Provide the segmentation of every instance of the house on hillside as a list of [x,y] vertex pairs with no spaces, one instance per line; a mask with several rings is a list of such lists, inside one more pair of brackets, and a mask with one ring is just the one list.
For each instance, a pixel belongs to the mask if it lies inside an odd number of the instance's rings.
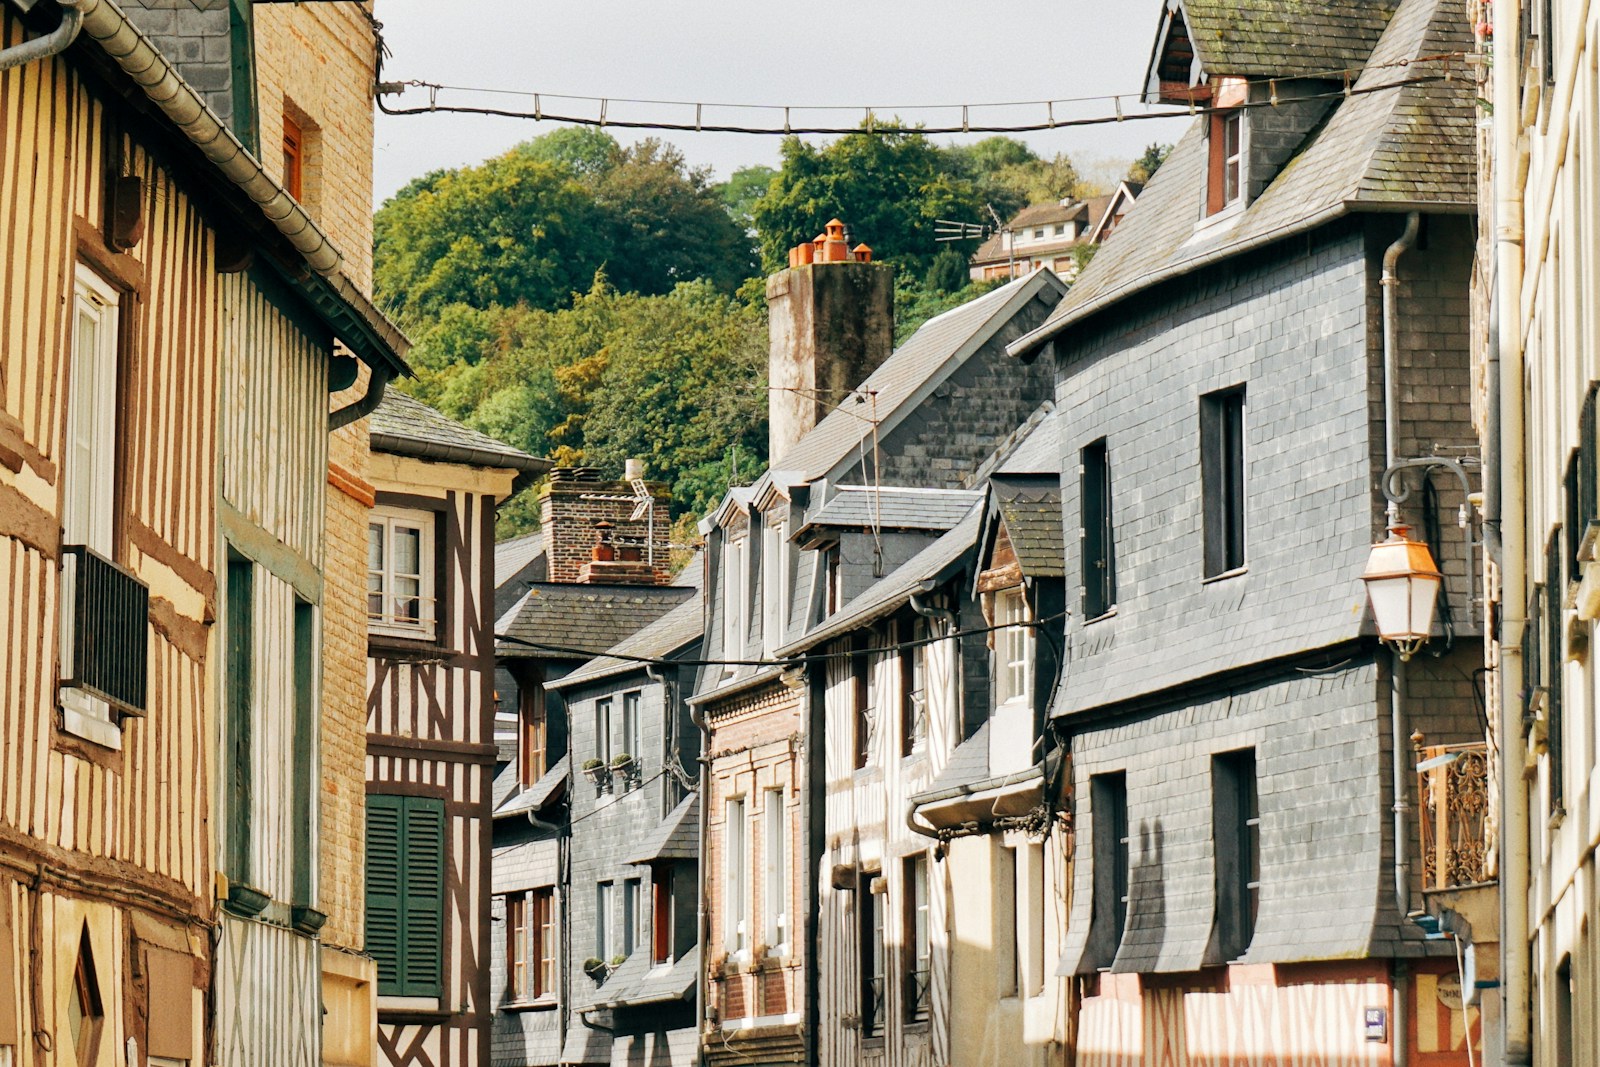
[[1016,278],[1047,267],[1065,281],[1070,283],[1136,198],[1142,186],[1138,183],[1123,181],[1112,194],[1079,200],[1067,198],[1058,202],[1029,205],[1007,221],[1001,231],[988,238],[969,259],[969,271],[972,281]]
[[[818,884],[830,876],[823,868],[824,732],[821,674],[756,665],[838,611],[923,549],[973,504],[948,493],[960,489],[1049,396],[1048,375],[1007,360],[1003,347],[1043,323],[1065,288],[1051,272],[1037,272],[929,321],[894,352],[874,325],[891,321],[890,286],[869,284],[870,262],[800,263],[768,281],[773,399],[771,467],[752,487],[734,489],[701,527],[708,541],[706,659],[727,665],[704,670],[692,702],[705,723],[708,755],[703,873],[707,917],[702,1048],[711,1063],[813,1061],[820,1054]],[[842,383],[831,392],[799,391],[805,382]],[[909,491],[867,492],[872,486],[915,486]],[[818,341],[844,337],[851,345]]]
[[[0,390],[0,519],[7,663],[0,670],[0,778],[13,786],[0,808],[0,1063],[23,1064],[142,1062],[339,1062],[352,1028],[371,1034],[371,1014],[342,1003],[325,1022],[325,994],[344,976],[355,995],[370,969],[322,943],[353,948],[359,925],[339,897],[336,823],[325,817],[320,766],[333,762],[339,738],[361,733],[360,704],[328,701],[323,634],[338,611],[338,558],[326,550],[330,433],[366,413],[346,386],[405,374],[405,339],[372,307],[325,230],[276,172],[254,161],[255,102],[217,118],[185,75],[116,5],[36,3],[0,9],[0,98],[7,114],[31,116],[6,128],[7,158],[29,162],[0,176],[0,225],[16,250],[0,306],[11,345]],[[221,65],[253,63],[258,47],[247,34],[226,40]]]
[[[1461,987],[1457,944],[1412,919],[1438,884],[1414,812],[1436,799],[1417,790],[1415,733],[1426,746],[1482,745],[1473,681],[1485,618],[1476,590],[1473,515],[1455,471],[1474,483],[1475,438],[1468,399],[1468,284],[1473,262],[1473,91],[1469,82],[1394,78],[1471,45],[1457,7],[1437,0],[1298,5],[1169,0],[1148,74],[1153,99],[1206,107],[1046,324],[1010,347],[1056,373],[1069,607],[1065,669],[1050,709],[1050,729],[1070,748],[1074,888],[1058,974],[1075,977],[1084,996],[1075,1035],[1078,1064],[1109,1064],[1159,1056],[1174,1064],[1281,1063],[1285,1050],[1313,1048],[1330,1061],[1468,1065],[1480,1035],[1476,990]],[[1379,643],[1361,580],[1373,543],[1386,537],[1385,489],[1444,573],[1433,640],[1408,661]]]
[[[490,959],[493,1063],[510,1067],[582,1062],[593,1055],[609,1056],[576,1011],[593,1005],[593,981],[570,963],[576,906],[570,896],[575,847],[571,810],[588,784],[580,764],[593,757],[575,749],[566,693],[554,685],[700,595],[693,584],[671,584],[665,486],[644,481],[642,469],[631,463],[624,479],[608,479],[592,468],[556,468],[542,488],[540,538],[503,548],[498,596],[516,599],[495,624],[502,759],[493,783],[493,920],[499,924]],[[649,794],[662,804],[673,787],[665,782],[651,782]],[[648,689],[661,699],[660,687],[652,682],[637,688],[641,700]],[[697,566],[679,576],[686,583],[699,579]],[[668,719],[664,706],[656,720],[664,732]],[[615,727],[624,724],[619,694]],[[656,771],[668,766],[664,752]],[[593,793],[582,802],[594,808]]]

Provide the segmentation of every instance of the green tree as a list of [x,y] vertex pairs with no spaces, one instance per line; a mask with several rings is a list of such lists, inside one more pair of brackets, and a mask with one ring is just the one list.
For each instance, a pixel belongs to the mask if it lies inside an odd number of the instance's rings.
[[1148,182],[1165,160],[1173,148],[1172,144],[1153,143],[1148,145],[1141,156],[1130,165],[1126,178],[1130,181],[1141,183]]
[[596,127],[577,126],[561,128],[525,142],[512,151],[534,160],[551,163],[564,168],[581,181],[590,185],[621,163],[623,149],[611,135]]
[[946,248],[938,253],[934,258],[925,280],[926,289],[944,293],[952,293],[966,287],[970,280],[968,264],[968,257],[950,248]]
[[869,244],[878,259],[900,260],[923,269],[935,254],[934,220],[939,217],[976,217],[982,203],[970,181],[947,170],[943,151],[916,130],[879,122],[876,129],[892,132],[850,133],[821,148],[792,137],[784,139],[781,168],[766,194],[756,202],[753,214],[760,237],[763,260],[769,272],[785,267],[789,248],[814,238],[831,218],[841,218],[851,229],[853,241]]
[[718,187],[726,209],[735,222],[753,236],[756,232],[753,212],[756,201],[766,194],[778,172],[772,168],[762,165],[750,165],[735,170],[729,178]]

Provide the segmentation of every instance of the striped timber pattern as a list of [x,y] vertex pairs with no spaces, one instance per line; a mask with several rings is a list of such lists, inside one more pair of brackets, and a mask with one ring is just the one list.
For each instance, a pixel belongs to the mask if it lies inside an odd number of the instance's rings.
[[[224,916],[215,933],[218,1061],[245,1067],[317,1067],[320,1061],[321,978],[318,943],[281,927]],[[319,1025],[309,1027],[297,1022],[309,1018],[319,1019]]]
[[[444,530],[436,549],[443,561],[439,619],[440,651],[423,657],[388,654],[376,643],[369,659],[367,780],[369,793],[424,795],[444,798],[446,819],[444,962],[442,1007],[454,1012],[447,1022],[422,1024],[385,1017],[381,998],[378,1031],[380,1062],[390,1067],[486,1067],[492,1003],[488,985],[491,928],[489,922],[493,688],[493,498],[487,494],[440,489],[428,505],[442,509]],[[410,494],[427,493],[424,486],[379,486]]]
[[[181,947],[185,929],[212,919],[216,668],[211,620],[219,613],[220,492],[275,542],[316,565],[325,481],[327,340],[275,310],[257,279],[217,274],[215,231],[166,155],[147,152],[140,124],[113,108],[67,59],[57,57],[0,73],[0,522],[0,891],[13,897],[0,912],[0,957],[9,958],[14,982],[0,982],[22,1026],[51,1036],[19,1044],[19,1067],[55,1064],[68,1038],[61,993],[70,985],[72,953],[47,950],[89,936],[106,1003],[106,1050],[143,1038],[146,1009],[135,1010],[143,978],[124,969],[153,920]],[[123,721],[120,753],[89,745],[58,730],[56,704],[61,476],[75,268],[82,263],[120,293],[113,556],[150,587],[147,715]],[[193,1015],[196,1062],[314,1064],[321,1008],[315,993],[314,942],[256,923],[249,938],[216,945],[233,951],[223,968],[202,957],[195,973],[212,974],[215,994],[255,1008],[271,1003],[282,1012],[226,1011],[198,987],[190,1005],[163,1005]],[[109,173],[140,178],[143,237],[126,253],[109,252],[100,233]],[[277,835],[259,846],[263,864],[282,862],[288,837],[281,803],[263,823]],[[25,36],[8,7],[0,13],[0,38],[11,45]],[[281,774],[291,762],[280,749],[261,754],[262,770]],[[263,649],[288,664],[279,631]],[[190,943],[198,957],[210,956],[203,937]],[[257,1031],[265,1019],[275,1027],[270,1042]],[[283,698],[264,680],[271,702]]]
[[[819,1037],[819,1062],[825,1067],[860,1064],[875,1067],[933,1067],[951,1062],[950,1001],[951,965],[946,862],[932,860],[931,840],[909,830],[903,822],[909,796],[928,788],[957,741],[952,646],[942,643],[928,646],[927,677],[929,736],[923,757],[902,761],[899,748],[900,660],[893,653],[874,658],[869,677],[874,718],[867,770],[854,770],[854,686],[850,658],[831,658],[826,669],[826,850],[818,877],[820,914],[819,978],[822,1018],[835,1019],[861,1012],[860,923],[856,892],[834,889],[829,875],[836,865],[875,868],[887,879],[887,891],[875,901],[885,910],[886,974],[888,991],[877,1041],[863,1042],[860,1029],[825,1024]],[[907,1027],[896,990],[904,988],[907,954],[901,933],[907,890],[902,859],[922,851],[928,853],[929,921],[932,967],[928,1022]],[[838,655],[850,651],[849,642],[836,642],[825,650]],[[870,637],[870,647],[881,647],[889,642],[881,632]]]

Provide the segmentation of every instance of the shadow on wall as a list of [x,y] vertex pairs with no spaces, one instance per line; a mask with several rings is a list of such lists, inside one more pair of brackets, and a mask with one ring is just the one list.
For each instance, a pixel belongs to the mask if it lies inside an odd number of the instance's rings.
[[1130,964],[1115,970],[1151,970],[1160,956],[1164,939],[1166,916],[1164,870],[1163,866],[1164,830],[1161,820],[1140,823],[1138,859],[1130,868],[1126,931],[1117,954],[1117,964]]

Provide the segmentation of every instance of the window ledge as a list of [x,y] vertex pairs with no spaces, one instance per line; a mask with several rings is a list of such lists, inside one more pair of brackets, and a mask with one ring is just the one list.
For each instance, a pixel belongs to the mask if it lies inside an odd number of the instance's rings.
[[80,712],[68,707],[63,707],[61,728],[63,732],[111,750],[120,751],[123,746],[121,729],[112,722]]
[[501,1005],[501,1010],[514,1013],[536,1012],[553,1010],[559,1007],[559,1000],[553,996],[547,996],[533,1000],[508,1002]]
[[1105,621],[1116,617],[1119,611],[1115,606],[1101,614],[1085,620],[1083,626],[1091,625]]
[[1241,196],[1230,204],[1211,215],[1204,217],[1195,228],[1193,234],[1185,244],[1198,243],[1225,231],[1242,218],[1245,208],[1244,198]]
[[1246,565],[1202,578],[1202,585],[1207,585],[1223,581],[1247,574],[1249,571],[1248,565]]

